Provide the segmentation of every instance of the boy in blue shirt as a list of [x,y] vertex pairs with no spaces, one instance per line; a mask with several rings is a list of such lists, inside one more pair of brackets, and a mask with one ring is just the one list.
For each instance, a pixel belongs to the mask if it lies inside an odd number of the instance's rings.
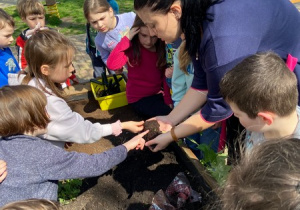
[[12,36],[14,31],[14,26],[15,26],[13,18],[9,15],[2,9],[0,7],[0,87],[1,87],[8,84],[8,73],[16,73],[20,71],[19,65],[18,64],[9,47],[12,43],[14,39],[13,38]]

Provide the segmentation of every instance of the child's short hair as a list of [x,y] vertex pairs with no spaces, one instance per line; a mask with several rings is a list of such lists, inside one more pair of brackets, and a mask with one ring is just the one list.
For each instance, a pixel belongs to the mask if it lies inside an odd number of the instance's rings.
[[24,19],[29,15],[45,15],[45,9],[43,5],[40,1],[41,0],[18,0],[17,5],[17,10],[20,17]]
[[251,118],[256,118],[259,111],[270,111],[282,117],[291,114],[296,108],[298,101],[297,79],[294,73],[290,71],[282,59],[276,54],[272,52],[266,52],[262,53],[258,53],[245,59],[231,70],[227,72],[221,80],[220,85],[221,94],[226,101],[236,104],[239,109],[247,114]]
[[248,210],[257,209],[299,209],[300,203],[300,140],[293,138],[285,140],[281,139],[265,141],[258,145],[254,146],[252,150],[244,156],[239,164],[232,169],[225,184],[222,197],[223,209],[225,210],[238,209]]
[[59,204],[58,202],[44,199],[28,199],[26,200],[18,201],[10,203],[2,207],[1,210],[59,210],[60,208]]
[[89,18],[90,13],[102,13],[108,11],[111,7],[107,0],[85,0],[84,2],[83,9],[85,18],[88,20]]
[[37,127],[42,129],[46,128],[49,122],[49,118],[46,113],[45,108],[46,108],[47,100],[45,94],[41,91],[31,86],[25,85],[20,85],[16,86],[5,86],[0,89],[0,136],[4,137],[13,135],[22,134],[29,132],[33,132]]
[[[27,75],[22,82],[22,84],[27,84],[32,78],[36,78],[40,88],[47,93],[51,94],[44,86],[51,89],[56,96],[61,97],[62,92],[60,89],[60,84],[54,83],[48,76],[43,74],[41,70],[42,65],[47,65],[54,69],[60,62],[67,61],[71,54],[75,54],[75,48],[73,44],[63,35],[54,30],[41,30],[34,34],[33,34],[31,38],[26,41],[25,50],[24,54],[28,65],[26,71]],[[45,85],[39,84],[39,79],[42,79],[45,83]]]
[[15,26],[15,24],[13,18],[7,13],[2,9],[0,7],[0,30],[4,28],[7,25],[11,26],[13,29]]

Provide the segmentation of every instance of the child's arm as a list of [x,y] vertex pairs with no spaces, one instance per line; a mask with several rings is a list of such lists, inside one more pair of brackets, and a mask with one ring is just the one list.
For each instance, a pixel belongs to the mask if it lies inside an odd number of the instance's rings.
[[107,67],[111,70],[117,70],[123,67],[128,61],[128,56],[127,56],[125,51],[129,48],[130,48],[131,44],[130,42],[133,37],[139,32],[139,29],[137,28],[132,28],[121,40],[110,54],[107,60]]
[[144,128],[144,121],[138,121],[140,122],[132,121],[126,121],[128,122],[123,122],[121,123],[122,129],[125,129],[130,131],[134,133],[137,133],[143,130]]
[[112,135],[112,128],[111,124],[107,124],[93,123],[89,121],[84,119],[79,113],[73,112],[66,102],[62,99],[55,96],[47,96],[47,106],[46,108],[51,120],[47,127],[48,131],[44,138],[51,140],[68,142],[83,143],[91,143],[95,142],[99,140],[105,136]]
[[89,155],[89,154],[74,152],[68,152],[60,148],[55,146],[50,143],[46,146],[38,147],[43,149],[42,154],[46,154],[38,160],[33,161],[41,161],[33,163],[39,166],[38,171],[44,179],[51,180],[56,180],[69,179],[91,177],[98,176],[104,173],[113,167],[125,160],[127,156],[127,152],[133,149],[143,149],[145,141],[142,137],[148,133],[148,130],[142,133],[137,135],[127,142],[123,144],[98,154]]
[[20,36],[22,35],[19,35],[16,40],[17,56],[17,60],[19,65],[22,70],[24,70],[27,65],[26,58],[25,60],[24,51],[25,43],[26,41]]
[[0,160],[0,183],[6,178],[7,174],[7,169],[6,162],[2,160]]

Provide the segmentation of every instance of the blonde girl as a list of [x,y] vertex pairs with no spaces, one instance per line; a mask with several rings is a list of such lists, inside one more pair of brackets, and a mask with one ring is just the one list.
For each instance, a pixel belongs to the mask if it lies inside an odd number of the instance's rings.
[[143,128],[143,122],[135,122],[131,121],[122,123],[120,121],[110,124],[91,123],[90,121],[84,119],[80,114],[73,112],[64,99],[62,90],[60,84],[68,78],[74,69],[72,63],[75,51],[75,49],[71,42],[62,35],[55,31],[51,30],[44,30],[35,34],[27,41],[25,49],[25,55],[28,65],[26,76],[22,75],[18,78],[11,78],[10,83],[18,83],[27,84],[31,86],[36,87],[43,91],[47,97],[47,103],[46,110],[50,117],[50,122],[47,127],[47,132],[43,137],[49,140],[56,141],[61,147],[64,142],[88,143],[92,143],[99,140],[103,136],[113,135],[118,136],[122,131],[122,129],[126,129],[132,132],[140,132]]
[[83,8],[85,17],[90,24],[94,29],[98,31],[95,41],[96,48],[100,53],[100,55],[105,65],[107,64],[107,60],[110,53],[121,39],[130,29],[134,21],[135,17],[135,13],[133,12],[126,13],[115,15],[113,10],[109,3],[105,0],[85,0]]

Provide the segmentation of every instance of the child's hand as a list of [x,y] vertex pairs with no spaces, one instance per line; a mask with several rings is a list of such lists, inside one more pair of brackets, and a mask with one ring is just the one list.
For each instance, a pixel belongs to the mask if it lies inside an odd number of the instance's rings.
[[138,33],[139,33],[140,29],[139,27],[133,27],[135,28],[131,28],[130,30],[126,35],[129,40],[132,40],[134,36]]
[[138,121],[140,122],[132,121],[126,121],[128,122],[123,122],[121,123],[122,129],[125,129],[130,131],[134,133],[137,133],[143,130],[144,128],[143,123],[144,125],[144,121]]
[[5,179],[7,175],[7,170],[6,172],[7,169],[6,162],[2,160],[0,160],[0,183]]
[[172,67],[166,68],[165,73],[166,78],[172,78],[173,70],[173,65]]
[[135,148],[136,150],[140,149],[143,150],[145,143],[145,139],[144,141],[143,136],[147,134],[150,131],[148,130],[146,131],[144,131],[144,132],[137,135],[127,142],[123,144],[127,149],[127,151],[129,151]]

